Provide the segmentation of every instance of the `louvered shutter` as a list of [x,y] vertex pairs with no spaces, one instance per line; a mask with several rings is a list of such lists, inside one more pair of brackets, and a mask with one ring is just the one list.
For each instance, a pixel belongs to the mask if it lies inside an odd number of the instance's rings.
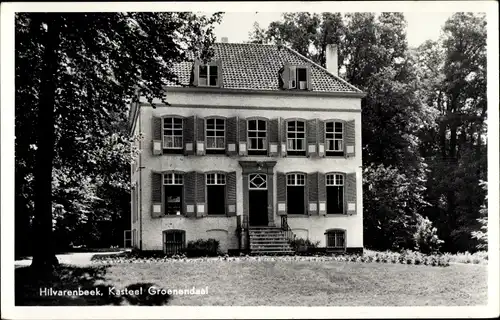
[[230,216],[236,216],[236,183],[236,172],[229,172],[226,176],[226,181],[227,203],[227,215]]
[[217,69],[217,71],[218,83],[217,83],[219,88],[222,88],[223,86],[223,81],[222,64],[222,59],[221,61],[220,59],[216,61]]
[[206,187],[205,174],[197,171],[196,176],[196,215],[197,217],[201,217],[206,216],[206,203],[205,194]]
[[237,134],[238,136],[237,129],[237,117],[231,117],[226,119],[226,151],[227,155],[231,156],[233,155],[237,155]]
[[346,213],[349,214],[356,214],[357,210],[357,202],[356,198],[357,194],[356,181],[356,173],[349,173],[347,174],[346,175],[346,188],[345,193],[346,191],[347,208]]
[[238,123],[238,127],[239,147],[239,154],[240,156],[244,156],[248,154],[247,149],[247,123],[246,119],[243,118],[239,118]]
[[296,89],[298,86],[296,75],[297,74],[296,67],[297,66],[291,66],[290,64],[289,69],[288,80],[289,82],[288,89]]
[[282,118],[280,118],[280,139],[281,147],[280,145],[281,152],[281,156],[284,157],[287,155],[287,123],[286,119]]
[[285,215],[287,214],[286,201],[286,174],[282,172],[278,172],[277,175],[277,202],[278,210],[277,208],[278,215]]
[[191,171],[184,174],[184,212],[187,217],[196,217],[196,209],[195,211],[196,200],[195,196],[196,192],[196,172]]
[[199,61],[195,61],[193,65],[193,84],[194,86],[198,86],[199,84],[199,69],[200,63]]
[[184,147],[184,151],[185,155],[193,155],[194,153],[195,135],[195,116],[191,116],[186,118],[183,120],[183,133]]
[[324,157],[325,155],[325,124],[323,120],[318,119],[317,122],[317,134],[318,156],[320,157]]
[[307,178],[308,188],[308,213],[311,215],[317,215],[318,213],[318,173],[316,172],[312,172],[314,173],[309,173]]
[[199,155],[204,155],[205,153],[205,119],[200,117],[197,117],[196,122],[196,154]]
[[307,152],[309,156],[315,157],[317,154],[317,120],[315,119],[311,119],[306,122],[307,128]]
[[311,68],[311,67],[312,66],[307,66],[306,72],[307,80],[307,90],[311,90],[313,89],[312,86]]
[[152,209],[151,214],[152,218],[159,218],[163,216],[164,209],[162,193],[163,186],[162,173],[152,172],[152,180],[151,184],[152,196],[151,201],[152,199]]
[[350,121],[346,121],[345,124],[345,147],[346,157],[354,157],[355,155],[355,122],[356,121],[352,120]]
[[283,69],[281,73],[281,77],[283,84],[283,89],[289,89],[289,84],[290,70],[290,66],[287,62],[283,67]]
[[152,151],[154,155],[160,155],[163,153],[162,138],[162,118],[160,117],[153,117],[152,122]]
[[278,119],[276,118],[268,121],[268,125],[269,145],[268,150],[269,156],[274,157],[279,155],[279,146]]
[[318,179],[318,211],[320,215],[326,215],[326,189],[325,174],[321,172],[319,172],[317,177]]

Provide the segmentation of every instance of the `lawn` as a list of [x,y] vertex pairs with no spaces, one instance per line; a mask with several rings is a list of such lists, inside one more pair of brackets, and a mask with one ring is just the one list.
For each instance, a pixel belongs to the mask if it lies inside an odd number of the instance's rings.
[[[364,263],[329,261],[221,261],[197,261],[189,260],[158,263],[127,263],[108,266],[92,266],[88,268],[64,267],[58,271],[57,279],[50,279],[51,286],[66,289],[81,287],[90,288],[97,286],[104,290],[108,287],[115,287],[118,291],[130,285],[153,284],[166,289],[208,288],[208,293],[204,295],[173,295],[168,301],[167,305],[242,306],[257,306],[261,305],[276,306],[467,306],[487,304],[487,265],[465,265],[455,264],[448,267],[435,267],[420,265],[410,265],[383,263]],[[16,305],[47,305],[130,304],[130,301],[118,300],[114,297],[102,298],[70,298],[40,297],[36,287],[44,284],[33,285],[29,275],[29,268],[16,268]],[[146,302],[138,304],[150,304]]]

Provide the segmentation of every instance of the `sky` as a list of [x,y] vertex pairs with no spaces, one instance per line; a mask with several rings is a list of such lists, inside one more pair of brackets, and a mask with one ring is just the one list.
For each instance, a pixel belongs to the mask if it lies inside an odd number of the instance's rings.
[[[229,42],[240,43],[249,40],[248,35],[253,28],[254,22],[258,22],[261,28],[266,29],[271,21],[280,20],[281,12],[226,12],[220,25],[215,28],[215,33],[219,42],[221,37],[227,37]],[[428,39],[437,40],[439,37],[441,29],[445,22],[453,13],[447,12],[406,12],[404,14],[408,24],[407,31],[407,39],[410,47],[416,47]]]

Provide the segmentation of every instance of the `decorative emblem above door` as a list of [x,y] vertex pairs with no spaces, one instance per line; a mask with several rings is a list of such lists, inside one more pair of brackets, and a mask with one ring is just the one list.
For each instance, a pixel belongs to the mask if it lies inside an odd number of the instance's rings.
[[252,190],[267,190],[267,176],[264,174],[249,174],[249,189]]

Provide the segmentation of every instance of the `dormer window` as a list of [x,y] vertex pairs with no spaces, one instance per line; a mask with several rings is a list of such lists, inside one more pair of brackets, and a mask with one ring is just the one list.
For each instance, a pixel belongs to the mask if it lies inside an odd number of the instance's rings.
[[311,86],[310,67],[301,65],[302,66],[289,65],[285,65],[282,72],[281,76],[283,83],[283,89],[302,90],[310,90]]
[[210,62],[204,65],[202,62],[196,62],[194,68],[195,68],[194,72],[195,76],[194,81],[194,85],[201,87],[220,87],[222,80],[221,65],[219,60],[214,62]]

